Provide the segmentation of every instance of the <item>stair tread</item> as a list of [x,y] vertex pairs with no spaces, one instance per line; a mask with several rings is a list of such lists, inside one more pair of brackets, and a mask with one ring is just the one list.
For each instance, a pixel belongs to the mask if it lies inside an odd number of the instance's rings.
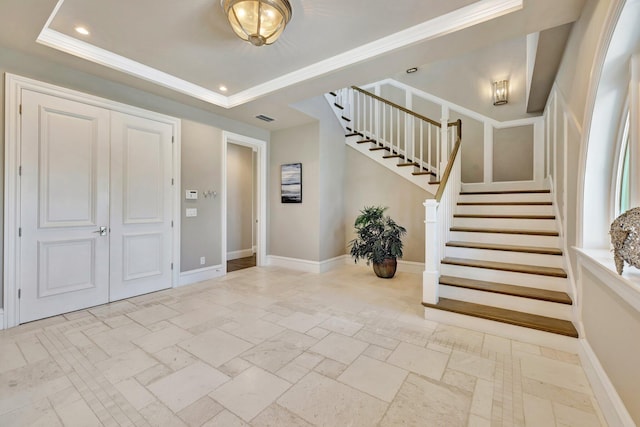
[[566,272],[561,268],[537,266],[522,264],[508,263],[459,258],[451,257],[446,257],[440,262],[445,264],[481,268],[520,273],[532,274],[562,278],[566,278],[567,276]]
[[430,175],[435,176],[437,175],[433,172],[425,171],[422,171],[418,172],[414,172],[411,174],[415,176],[426,175]]
[[339,109],[342,110],[344,110],[344,107],[337,103],[334,103],[334,106]]
[[416,163],[412,162],[408,162],[406,163],[398,163],[397,166],[399,167],[416,166],[414,167],[420,166]]
[[383,147],[377,146],[379,147],[375,147],[369,148],[369,151],[374,151],[387,150],[388,152],[389,148],[387,147]]
[[458,202],[457,204],[461,206],[473,206],[471,205],[480,206],[489,206],[493,205],[498,206],[521,206],[525,205],[540,206],[540,205],[551,206],[553,202],[544,202],[540,201],[536,202],[532,201],[507,202],[492,201],[490,202]]
[[537,254],[556,255],[562,255],[562,250],[557,248],[544,247],[526,246],[483,243],[472,242],[448,241],[445,246],[453,247],[494,250],[513,252],[520,252]]
[[348,137],[358,136],[361,134],[357,133],[348,133],[350,134],[346,134],[345,137],[349,138]]
[[559,236],[559,233],[555,231],[539,230],[531,230],[509,229],[480,228],[470,227],[451,227],[449,231],[466,232],[495,233],[500,234],[513,234],[530,235],[553,236]]
[[439,280],[440,284],[482,291],[502,294],[545,301],[571,305],[572,301],[568,294],[564,292],[514,285],[486,281],[448,276],[441,276]]
[[372,143],[376,142],[375,140],[371,139],[362,139],[364,140],[360,140],[355,143],[359,144],[368,143]]
[[547,332],[578,338],[578,333],[574,326],[570,321],[526,313],[505,309],[466,302],[444,298],[440,298],[438,304],[429,304],[423,302],[423,306],[471,316],[534,329]]
[[351,119],[347,117],[343,116],[341,116],[342,119],[348,122],[351,122]]
[[397,158],[402,157],[401,155],[397,154],[387,154],[389,155],[384,155],[383,157],[384,159],[393,158]]
[[555,215],[537,215],[515,214],[454,214],[454,217],[459,218],[477,218],[500,219],[532,219],[551,220],[555,220]]
[[499,191],[501,190],[485,191],[461,191],[460,194],[463,195],[488,195],[511,194],[529,194],[546,193],[550,193],[550,190],[546,189],[539,189],[537,190],[507,190]]

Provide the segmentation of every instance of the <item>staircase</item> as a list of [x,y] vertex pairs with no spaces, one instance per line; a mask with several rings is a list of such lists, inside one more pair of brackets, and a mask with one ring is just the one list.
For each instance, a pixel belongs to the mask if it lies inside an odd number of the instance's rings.
[[[461,192],[458,199],[440,267],[438,303],[432,304],[424,302],[426,318],[452,323],[472,324],[488,331],[498,328],[495,322],[511,325],[514,337],[524,332],[521,328],[577,338],[578,334],[572,322],[572,300],[566,292],[569,287],[560,240],[553,211],[552,198],[549,190],[530,190],[526,191],[507,191]],[[454,317],[445,313],[453,313],[464,316]]]
[[[426,318],[558,348],[574,349],[578,333],[573,324],[573,302],[567,292],[570,288],[559,234],[550,191],[545,189],[532,190],[533,185],[544,186],[540,169],[533,181],[524,181],[519,190],[516,183],[493,183],[471,184],[466,187],[477,191],[466,191],[461,181],[461,157],[458,153],[462,136],[462,122],[448,122],[450,105],[441,104],[442,120],[435,121],[378,96],[380,85],[373,85],[375,93],[355,87],[332,92],[326,97],[346,132],[346,144],[434,195],[425,201],[425,269],[423,273],[423,304]],[[483,119],[485,130],[495,125],[490,119]],[[407,91],[407,104],[417,94]]]

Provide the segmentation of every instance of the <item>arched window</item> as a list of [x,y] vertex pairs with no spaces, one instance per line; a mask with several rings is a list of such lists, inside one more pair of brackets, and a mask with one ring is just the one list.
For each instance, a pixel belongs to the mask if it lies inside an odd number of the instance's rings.
[[622,134],[622,138],[620,140],[620,148],[618,162],[616,186],[616,202],[615,206],[616,210],[616,216],[627,211],[630,207],[630,194],[629,181],[630,177],[629,162],[630,152],[629,148],[630,134],[629,130],[630,118],[629,112],[627,111]]

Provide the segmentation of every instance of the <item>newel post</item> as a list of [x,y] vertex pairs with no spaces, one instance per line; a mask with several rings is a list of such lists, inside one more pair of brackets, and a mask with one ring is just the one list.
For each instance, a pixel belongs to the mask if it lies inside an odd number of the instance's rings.
[[434,199],[427,199],[423,204],[425,207],[425,270],[423,273],[423,302],[433,304],[438,304],[438,292],[439,272],[438,268],[440,259],[439,258],[438,249],[437,216],[439,203]]

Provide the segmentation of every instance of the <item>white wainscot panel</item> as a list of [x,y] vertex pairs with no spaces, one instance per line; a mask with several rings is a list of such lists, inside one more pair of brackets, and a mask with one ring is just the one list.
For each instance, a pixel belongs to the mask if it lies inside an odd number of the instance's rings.
[[127,281],[159,275],[163,274],[162,265],[162,260],[164,241],[163,233],[148,233],[138,234],[125,234],[123,237],[123,270],[123,280]]
[[95,238],[55,241],[39,241],[38,246],[38,299],[77,291],[95,287]]

